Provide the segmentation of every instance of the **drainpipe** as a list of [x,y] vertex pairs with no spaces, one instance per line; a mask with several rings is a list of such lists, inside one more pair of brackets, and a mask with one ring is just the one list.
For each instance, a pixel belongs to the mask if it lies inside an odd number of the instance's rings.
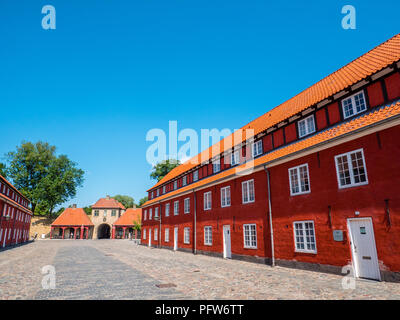
[[269,212],[270,235],[271,239],[270,238],[271,244],[271,266],[274,267],[275,265],[274,245],[273,227],[272,220],[272,209],[271,200],[270,181],[270,173],[266,166],[264,166],[264,170],[266,171],[267,177],[268,200]]
[[159,201],[159,217],[160,221],[159,226],[159,240],[158,238],[159,242],[158,240],[159,244],[159,248],[161,248],[161,227],[162,223],[161,225],[162,220],[161,222],[162,217],[161,206],[161,201]]
[[197,208],[196,201],[196,196],[195,189],[193,189],[194,201],[194,228],[193,247],[193,254],[197,254],[197,227],[196,206]]

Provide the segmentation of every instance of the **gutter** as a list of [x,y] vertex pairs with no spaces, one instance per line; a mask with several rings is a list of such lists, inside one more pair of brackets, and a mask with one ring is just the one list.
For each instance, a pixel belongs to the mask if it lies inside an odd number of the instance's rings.
[[272,207],[271,200],[270,181],[270,173],[266,166],[264,164],[264,169],[267,175],[267,186],[268,192],[267,190],[269,212],[269,216],[270,232],[271,252],[271,266],[274,267],[275,265],[274,243],[273,225],[272,222]]
[[194,201],[194,223],[193,232],[194,230],[193,242],[194,246],[193,247],[193,254],[197,254],[197,212],[196,208],[197,208],[196,200],[196,196],[195,189],[193,189]]

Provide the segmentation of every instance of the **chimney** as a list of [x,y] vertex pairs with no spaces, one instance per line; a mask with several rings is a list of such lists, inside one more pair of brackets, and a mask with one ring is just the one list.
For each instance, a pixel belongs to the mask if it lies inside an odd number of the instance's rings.
[[133,209],[136,209],[136,204],[133,204]]
[[77,204],[73,204],[72,207],[73,208],[77,208]]
[[110,198],[109,194],[108,196],[107,194],[106,199],[109,200]]

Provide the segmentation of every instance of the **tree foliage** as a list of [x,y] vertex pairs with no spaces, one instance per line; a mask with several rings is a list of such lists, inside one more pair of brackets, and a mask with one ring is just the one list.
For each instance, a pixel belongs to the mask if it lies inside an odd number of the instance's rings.
[[1,163],[0,164],[0,175],[1,175],[5,178],[7,178],[6,173],[6,168],[5,164]]
[[84,171],[78,168],[76,164],[70,160],[66,155],[56,155],[56,147],[40,141],[36,143],[24,142],[13,152],[9,152],[6,156],[8,163],[6,171],[7,175],[12,181],[16,188],[30,200],[32,204],[32,211],[37,214],[44,214],[51,216],[55,208],[59,205],[74,197],[78,187],[82,186],[84,179]]
[[151,178],[156,180],[159,181],[168,174],[171,170],[180,165],[180,164],[179,160],[173,159],[169,159],[160,162],[153,167],[150,176]]
[[123,204],[125,208],[133,208],[134,204],[134,199],[132,197],[125,195],[116,195],[112,197],[112,198],[116,200],[122,204]]
[[137,206],[140,207],[147,201],[148,201],[148,197],[146,196],[142,198],[139,200],[139,202]]

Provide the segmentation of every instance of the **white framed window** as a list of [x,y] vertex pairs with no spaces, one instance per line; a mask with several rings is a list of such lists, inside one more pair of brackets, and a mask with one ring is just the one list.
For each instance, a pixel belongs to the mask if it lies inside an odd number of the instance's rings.
[[314,225],[314,221],[296,221],[293,223],[294,229],[295,251],[298,252],[317,253],[315,234]]
[[176,179],[173,183],[173,187],[175,191],[176,190],[178,185],[177,182],[177,181]]
[[184,243],[186,244],[190,244],[190,229],[189,227],[185,227],[184,230]]
[[231,155],[231,164],[232,166],[236,165],[240,163],[239,151],[237,150],[238,151],[234,151]]
[[154,240],[157,241],[158,239],[158,228],[155,228],[154,231]]
[[166,187],[165,185],[162,187],[162,191],[164,195],[166,192]]
[[104,210],[103,215],[105,218],[107,215],[107,210]]
[[292,196],[295,195],[305,194],[310,192],[310,182],[309,177],[308,164],[304,164],[299,166],[288,169],[289,173],[290,193]]
[[212,244],[212,227],[210,226],[205,226],[204,229],[204,245],[208,245],[211,246]]
[[211,208],[211,191],[204,193],[204,210],[210,210]]
[[146,239],[146,235],[147,237],[146,233],[146,229],[144,229],[143,232],[143,239]]
[[252,149],[252,155],[253,157],[257,157],[257,156],[262,154],[263,152],[262,144],[262,140],[259,140],[255,142],[251,145]]
[[164,234],[165,238],[165,242],[169,242],[169,228],[165,228]]
[[246,181],[242,182],[242,202],[243,204],[247,203],[251,203],[255,201],[254,183],[254,179],[253,179]]
[[184,212],[185,214],[190,213],[190,198],[185,198],[184,201]]
[[152,208],[150,208],[149,211],[149,220],[152,220]]
[[159,214],[158,210],[159,212],[159,208],[157,207],[156,206],[155,211],[154,217],[157,218],[158,218]]
[[339,189],[368,184],[368,180],[366,167],[363,149],[359,149],[354,151],[339,155],[335,156],[336,169]]
[[175,201],[174,204],[174,215],[178,215],[179,213],[179,201]]
[[226,186],[228,187],[221,188],[221,207],[227,207],[231,205],[231,199],[230,190],[230,186]]
[[300,138],[315,132],[316,128],[315,127],[315,122],[314,115],[311,115],[299,121],[298,122],[298,126],[299,136]]
[[198,179],[198,170],[195,170],[193,173],[193,181],[197,181]]
[[363,91],[361,91],[349,97],[342,100],[342,105],[343,115],[345,119],[362,112],[366,110],[367,109],[365,97]]
[[187,184],[187,176],[184,176],[182,179],[182,186],[186,186]]
[[244,247],[245,248],[256,249],[257,247],[257,233],[256,224],[244,224],[243,227]]
[[168,217],[169,216],[170,208],[170,203],[167,203],[165,206],[165,216]]
[[159,189],[157,189],[156,192],[157,198],[159,195]]
[[218,160],[214,160],[213,163],[213,173],[216,173],[220,172],[221,168],[220,161],[220,159],[216,159]]

